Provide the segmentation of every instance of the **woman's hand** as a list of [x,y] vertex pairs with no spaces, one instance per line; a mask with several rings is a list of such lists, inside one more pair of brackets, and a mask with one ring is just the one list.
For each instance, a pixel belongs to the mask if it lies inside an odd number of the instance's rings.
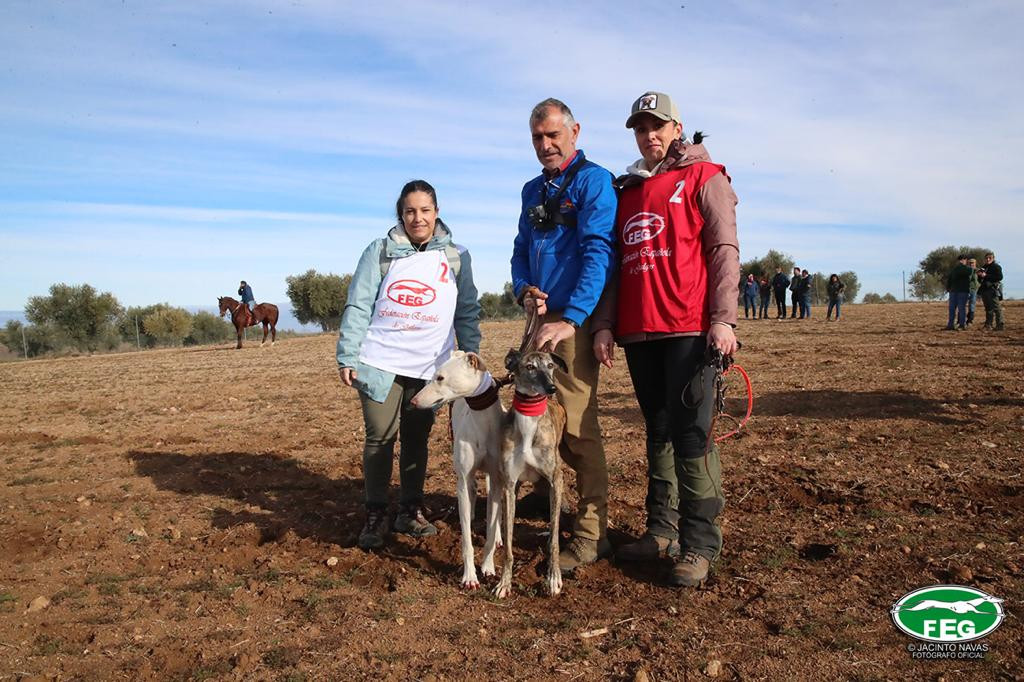
[[610,329],[603,329],[594,333],[593,338],[593,351],[596,358],[601,364],[610,369],[613,367],[614,353],[614,338]]
[[345,385],[351,387],[353,384],[353,380],[357,378],[357,374],[354,368],[348,367],[341,367],[339,370],[340,379]]
[[733,355],[736,351],[738,346],[734,331],[731,325],[716,323],[712,323],[708,335],[707,340],[708,346],[716,348],[727,356]]

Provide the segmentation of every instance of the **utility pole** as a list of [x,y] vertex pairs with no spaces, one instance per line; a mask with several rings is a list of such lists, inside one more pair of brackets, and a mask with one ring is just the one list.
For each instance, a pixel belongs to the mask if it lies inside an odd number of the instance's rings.
[[906,276],[905,271],[906,270],[902,271],[903,293],[903,302],[906,302]]
[[23,341],[23,347],[25,358],[28,359],[28,355],[27,344],[25,333],[25,326],[21,324],[21,333]]
[[141,350],[141,346],[139,330],[138,318],[137,316],[134,318],[135,322],[135,326],[137,341],[137,347]]

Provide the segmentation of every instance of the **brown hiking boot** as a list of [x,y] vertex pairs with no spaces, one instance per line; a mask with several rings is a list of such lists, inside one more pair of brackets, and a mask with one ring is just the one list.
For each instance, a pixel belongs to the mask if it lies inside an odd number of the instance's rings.
[[594,563],[598,560],[612,555],[612,547],[606,538],[596,541],[574,536],[566,547],[559,552],[559,565],[562,573],[567,574],[582,566]]
[[707,579],[711,562],[706,558],[688,549],[683,556],[677,559],[673,566],[669,580],[669,584],[674,587],[692,587],[700,585]]
[[396,518],[394,525],[394,531],[415,537],[424,537],[438,534],[437,528],[427,520],[421,507],[417,505],[405,505],[400,511]]
[[679,556],[680,546],[677,540],[654,535],[646,532],[639,540],[619,547],[615,553],[616,559],[623,561],[648,561],[663,558]]

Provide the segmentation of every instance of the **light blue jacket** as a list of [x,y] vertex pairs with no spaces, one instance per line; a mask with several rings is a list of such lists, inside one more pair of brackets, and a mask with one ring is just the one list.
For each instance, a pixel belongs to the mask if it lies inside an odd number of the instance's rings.
[[[395,379],[395,374],[359,362],[360,348],[370,323],[383,278],[381,270],[381,250],[385,247],[385,258],[394,260],[412,255],[417,252],[400,224],[389,230],[386,240],[375,239],[364,250],[350,284],[345,308],[343,312],[336,354],[338,366],[355,368],[357,377],[353,385],[365,395],[376,402],[384,402]],[[443,250],[448,245],[456,246],[460,256],[459,272],[456,277],[457,295],[454,322],[457,346],[460,350],[479,352],[481,336],[479,328],[480,308],[477,291],[473,279],[470,254],[466,249],[452,242],[450,229],[438,218],[434,234],[424,250]]]

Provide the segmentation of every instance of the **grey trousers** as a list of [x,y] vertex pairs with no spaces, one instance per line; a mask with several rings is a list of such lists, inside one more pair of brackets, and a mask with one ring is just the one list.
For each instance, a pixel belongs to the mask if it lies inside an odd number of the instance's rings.
[[432,410],[413,408],[409,401],[425,384],[426,380],[397,376],[385,401],[380,404],[360,393],[366,435],[363,454],[363,467],[366,507],[385,508],[389,502],[388,494],[392,473],[396,436],[400,442],[399,463],[400,505],[418,505],[422,503],[428,455],[427,445],[435,414]]

